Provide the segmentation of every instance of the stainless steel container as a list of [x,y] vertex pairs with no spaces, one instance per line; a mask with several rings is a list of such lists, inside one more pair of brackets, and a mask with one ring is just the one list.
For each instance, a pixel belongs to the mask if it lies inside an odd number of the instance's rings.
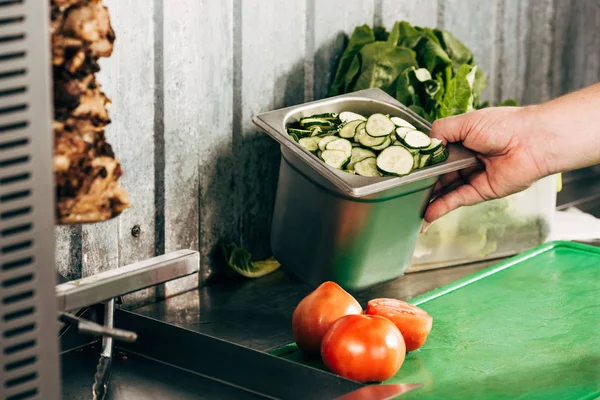
[[281,144],[282,157],[271,234],[271,245],[274,255],[284,268],[306,282],[315,286],[329,279],[350,290],[358,290],[401,276],[410,264],[422,222],[422,217],[433,187],[440,175],[476,165],[477,161],[473,154],[460,146],[450,145],[450,157],[446,162],[417,171],[405,177],[390,177],[372,178],[349,174],[328,166],[315,156],[301,148],[286,132],[286,126],[302,117],[316,113],[350,111],[368,115],[378,112],[404,118],[422,131],[429,133],[430,124],[380,89],[369,89],[261,114],[253,118],[253,122]]

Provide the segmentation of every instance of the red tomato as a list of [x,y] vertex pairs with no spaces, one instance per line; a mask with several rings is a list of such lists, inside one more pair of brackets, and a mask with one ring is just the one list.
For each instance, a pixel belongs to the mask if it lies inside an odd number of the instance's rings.
[[432,317],[425,311],[416,306],[400,300],[381,298],[369,301],[366,310],[366,314],[382,316],[392,321],[401,332],[405,342],[407,351],[412,351],[421,347],[425,342],[429,333],[432,328]]
[[382,317],[366,315],[351,315],[343,317],[334,323],[324,336],[321,347],[321,355],[324,363],[331,371],[343,377],[361,382],[380,382],[388,379],[395,375],[404,362],[406,350],[403,338],[400,332],[392,322]]
[[301,350],[309,354],[318,355],[320,350],[322,338],[330,326],[337,320],[345,315],[362,313],[362,307],[353,297],[334,282],[325,282],[302,300],[298,305],[293,313],[292,324],[293,336],[296,343]]

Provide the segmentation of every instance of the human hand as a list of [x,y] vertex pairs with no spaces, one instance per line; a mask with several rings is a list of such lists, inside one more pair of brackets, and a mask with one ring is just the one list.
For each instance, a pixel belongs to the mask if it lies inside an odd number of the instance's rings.
[[434,189],[433,198],[425,213],[425,222],[429,223],[462,206],[467,206],[519,192],[529,187],[536,181],[550,174],[540,140],[535,138],[531,115],[531,107],[500,107],[480,110],[457,116],[441,119],[434,122],[431,132],[431,137],[440,139],[445,144],[449,142],[461,142],[468,149],[474,151],[481,163],[479,167],[455,172],[442,176]]

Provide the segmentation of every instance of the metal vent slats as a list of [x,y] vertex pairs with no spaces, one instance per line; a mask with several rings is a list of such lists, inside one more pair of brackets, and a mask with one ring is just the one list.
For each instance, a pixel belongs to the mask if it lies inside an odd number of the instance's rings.
[[[55,319],[54,269],[53,256],[53,216],[54,210],[52,181],[51,146],[52,142],[50,104],[49,10],[44,1],[30,0],[0,0],[0,400],[59,399],[58,357],[54,325]],[[39,370],[42,364],[51,366],[50,372]]]

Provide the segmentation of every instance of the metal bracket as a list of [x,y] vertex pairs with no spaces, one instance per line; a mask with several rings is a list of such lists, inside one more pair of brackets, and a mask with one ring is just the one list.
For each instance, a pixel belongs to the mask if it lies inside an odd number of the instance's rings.
[[70,311],[106,301],[110,299],[192,274],[199,272],[199,252],[190,250],[181,250],[144,260],[139,262],[84,278],[61,284],[56,286],[56,294],[58,302],[58,309],[62,311]]

